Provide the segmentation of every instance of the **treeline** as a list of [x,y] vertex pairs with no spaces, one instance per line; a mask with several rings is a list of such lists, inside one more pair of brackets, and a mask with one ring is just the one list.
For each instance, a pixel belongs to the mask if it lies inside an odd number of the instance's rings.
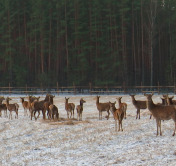
[[61,87],[62,86],[76,85],[86,85],[90,82],[95,85],[122,85],[124,81],[126,85],[140,85],[142,81],[144,85],[157,85],[158,80],[161,85],[173,85],[175,81],[176,69],[176,1],[174,0],[91,0],[32,0],[28,1],[20,0],[0,0],[0,86],[7,86],[9,82],[14,86],[23,86],[27,84],[30,86],[40,85],[41,81],[45,86],[55,86],[57,81]]

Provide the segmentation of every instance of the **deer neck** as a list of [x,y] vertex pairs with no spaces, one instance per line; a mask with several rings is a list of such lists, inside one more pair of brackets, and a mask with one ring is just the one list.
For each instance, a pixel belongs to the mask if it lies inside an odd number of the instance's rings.
[[155,108],[155,104],[154,104],[152,99],[148,100],[147,101],[147,106],[150,111],[151,111],[154,106]]
[[80,102],[80,106],[83,106],[83,102],[81,100]]
[[96,99],[96,104],[99,104],[99,98]]
[[136,101],[134,97],[132,99],[132,103],[135,104],[136,104]]

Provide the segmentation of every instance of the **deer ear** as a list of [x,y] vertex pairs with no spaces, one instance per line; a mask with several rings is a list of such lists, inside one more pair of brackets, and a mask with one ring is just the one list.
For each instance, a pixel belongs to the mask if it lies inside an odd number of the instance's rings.
[[173,99],[175,97],[173,96],[170,98]]

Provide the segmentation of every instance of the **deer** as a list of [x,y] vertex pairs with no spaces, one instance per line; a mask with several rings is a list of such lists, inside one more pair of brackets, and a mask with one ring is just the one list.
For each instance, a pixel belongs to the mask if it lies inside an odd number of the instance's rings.
[[49,108],[50,112],[49,110],[50,116],[50,122],[52,117],[53,121],[55,119],[54,116],[56,117],[57,121],[59,120],[59,116],[58,109],[54,104],[50,104],[52,105],[49,105]]
[[69,118],[69,111],[70,113],[70,119],[72,116],[72,111],[73,113],[73,117],[74,119],[74,114],[75,104],[73,103],[68,103],[69,98],[66,98],[65,96],[65,109],[67,112],[67,118]]
[[6,104],[3,104],[2,101],[5,100],[4,96],[0,96],[0,118],[2,115],[2,111],[4,111],[4,116],[7,117],[8,117],[7,113],[7,109]]
[[17,103],[11,104],[9,104],[9,101],[12,100],[11,98],[7,97],[6,99],[6,103],[5,101],[7,109],[10,111],[9,118],[10,120],[10,116],[12,121],[12,111],[16,111],[14,112],[16,113],[15,118],[19,119],[18,118],[18,113],[19,105]]
[[86,103],[86,101],[81,98],[80,101],[80,105],[77,105],[76,109],[77,111],[77,119],[80,121],[82,121],[82,117],[83,107],[83,103]]
[[[164,98],[160,97],[162,101],[162,103],[157,103],[157,105],[168,105],[167,102],[167,100],[165,96],[163,94]],[[150,118],[151,120],[152,115],[151,113]],[[164,120],[163,119],[163,121],[164,121]]]
[[137,110],[136,120],[139,116],[139,120],[140,118],[140,109],[146,109],[147,108],[146,103],[146,101],[144,101],[136,100],[134,96],[136,95],[134,95],[128,94],[131,96],[133,105],[134,105]]
[[122,108],[126,106],[122,105],[120,105],[122,106],[117,109],[115,106],[116,102],[112,103],[109,101],[110,108],[112,113],[113,113],[113,115],[115,122],[115,131],[117,131],[117,119],[119,123],[119,127],[118,131],[120,131],[120,127],[122,132],[123,130],[122,125],[122,121],[124,117],[124,108]]
[[[99,112],[99,120],[103,120],[102,119],[102,113],[103,111],[107,111],[108,114],[107,119],[108,121],[109,117],[110,113],[109,114],[110,107],[109,103],[99,103],[99,98],[101,97],[97,95],[95,98],[96,102],[96,105]],[[100,118],[101,116],[101,119]]]
[[[47,94],[44,100],[39,101],[35,101],[33,105],[31,107],[31,121],[34,114],[35,120],[37,120],[37,118],[38,118],[40,114],[40,110],[42,110],[43,117],[44,121],[46,119],[45,114],[44,103],[48,101],[49,101],[49,96],[52,96],[49,94]],[[39,115],[38,113],[38,117],[35,116],[35,113],[38,111]]]
[[172,119],[175,123],[175,127],[174,131],[172,135],[173,136],[175,135],[176,125],[176,106],[172,106],[166,105],[168,106],[162,105],[158,105],[153,103],[152,97],[154,94],[155,93],[149,94],[145,94],[144,92],[144,96],[146,96],[147,100],[147,107],[152,114],[155,119],[156,119],[157,129],[157,134],[156,134],[158,137],[158,130],[160,130],[160,135],[162,135],[161,126],[161,120],[168,120]]
[[174,96],[170,97],[167,95],[166,100],[167,100],[167,104],[170,105],[176,105],[176,100],[173,100]]
[[117,97],[119,98],[116,98],[118,102],[119,106],[120,109],[120,107],[124,109],[123,112],[124,110],[124,119],[126,119],[126,115],[127,105],[126,103],[122,103],[121,101],[122,97]]
[[20,97],[22,105],[24,109],[24,116],[27,116],[25,115],[29,116],[28,115],[27,111],[29,108],[28,101],[24,101],[24,97]]
[[56,96],[50,95],[49,97],[49,101],[46,101],[44,104],[44,115],[46,112],[47,111],[48,120],[50,118],[51,120],[51,115],[49,107],[52,103],[53,105],[53,98]]
[[[31,97],[30,100],[31,101],[30,104],[31,111],[30,111],[31,113],[33,106],[34,108],[34,103],[37,102],[39,102],[40,96],[38,97]],[[39,111],[38,114],[38,118],[40,114],[40,113]],[[33,115],[32,114],[32,116],[33,116]]]

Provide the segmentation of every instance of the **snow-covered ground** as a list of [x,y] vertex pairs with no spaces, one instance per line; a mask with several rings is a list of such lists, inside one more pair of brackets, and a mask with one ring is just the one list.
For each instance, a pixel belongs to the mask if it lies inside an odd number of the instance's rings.
[[[162,136],[156,136],[156,121],[153,119],[149,119],[151,113],[147,110],[141,110],[141,119],[136,119],[136,110],[131,101],[131,97],[128,95],[122,96],[122,102],[126,102],[128,106],[127,111],[127,119],[123,120],[123,131],[115,132],[115,126],[112,114],[110,114],[110,120],[105,119],[107,112],[103,112],[103,119],[99,120],[99,116],[94,99],[95,95],[89,96],[70,96],[69,102],[73,102],[77,106],[81,97],[85,100],[83,116],[83,121],[78,121],[73,119],[69,121],[66,118],[66,114],[64,100],[68,95],[55,96],[54,101],[59,110],[59,116],[63,119],[56,122],[43,121],[41,115],[37,121],[33,120],[31,121],[29,117],[24,116],[24,112],[20,100],[19,95],[12,96],[11,104],[16,102],[20,105],[19,114],[19,118],[15,120],[15,113],[13,113],[13,120],[11,120],[4,118],[4,113],[0,121],[0,165],[19,166],[44,166],[67,165],[71,166],[96,165],[145,165],[176,165],[176,136],[172,136],[174,128],[174,122],[171,120],[162,122]],[[100,102],[115,102],[118,95],[100,96]],[[155,103],[161,102],[160,96],[156,94],[153,98]],[[141,95],[136,95],[136,99],[144,100],[147,98]],[[77,114],[75,110],[75,118],[77,118]],[[43,99],[44,95],[40,98]]]

